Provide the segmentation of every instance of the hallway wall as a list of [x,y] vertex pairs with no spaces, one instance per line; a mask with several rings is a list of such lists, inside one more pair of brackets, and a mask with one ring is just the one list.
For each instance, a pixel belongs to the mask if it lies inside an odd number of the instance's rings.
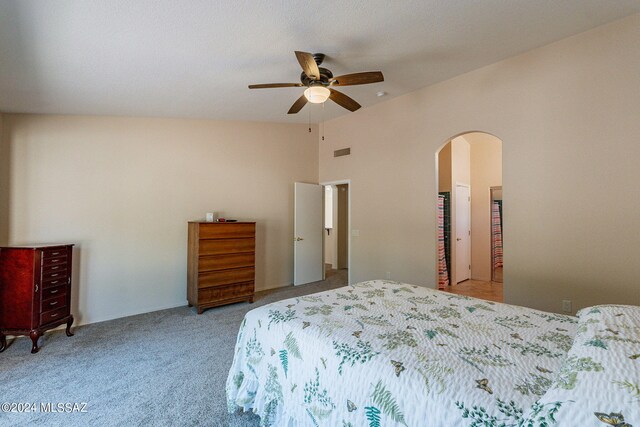
[[472,244],[471,256],[472,276],[474,280],[491,281],[491,216],[490,187],[502,186],[502,142],[494,136],[484,133],[471,133],[464,136],[470,144],[471,206],[472,212],[471,226]]

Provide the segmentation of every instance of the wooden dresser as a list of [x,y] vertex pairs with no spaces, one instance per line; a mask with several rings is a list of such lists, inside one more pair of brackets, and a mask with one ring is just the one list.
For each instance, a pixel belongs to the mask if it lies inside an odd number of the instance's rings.
[[218,223],[200,222],[188,222],[188,281],[187,294],[189,306],[196,306],[199,315],[206,308],[242,301],[253,302],[254,294],[255,266],[255,222]]
[[6,348],[6,335],[29,335],[32,341],[32,353],[38,353],[38,339],[45,331],[66,323],[66,335],[72,336],[70,329],[73,322],[73,317],[70,312],[72,249],[73,245],[50,245],[46,246],[16,247],[0,247],[0,352]]

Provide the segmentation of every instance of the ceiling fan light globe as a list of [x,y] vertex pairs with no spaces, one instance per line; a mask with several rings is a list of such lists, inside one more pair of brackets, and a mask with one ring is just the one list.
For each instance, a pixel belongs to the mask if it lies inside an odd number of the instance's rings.
[[312,86],[304,91],[304,95],[310,103],[320,104],[325,102],[329,97],[331,92],[326,88],[322,86]]

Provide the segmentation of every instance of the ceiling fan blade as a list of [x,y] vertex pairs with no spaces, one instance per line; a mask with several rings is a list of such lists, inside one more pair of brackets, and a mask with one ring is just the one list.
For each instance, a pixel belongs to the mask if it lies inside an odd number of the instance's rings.
[[288,112],[288,114],[295,114],[299,112],[307,103],[308,101],[304,94],[299,98],[297,99],[291,107]]
[[249,89],[255,89],[272,88],[293,87],[299,87],[304,86],[300,83],[273,83],[269,84],[258,84],[248,85]]
[[335,77],[330,80],[332,86],[339,86],[358,85],[374,83],[385,81],[382,72],[378,71],[371,71],[369,72],[363,72],[344,75]]
[[317,64],[314,59],[312,54],[307,52],[295,51],[295,54],[305,74],[310,78],[317,81],[320,77],[320,72]]
[[331,93],[329,97],[332,100],[342,107],[347,109],[352,112],[357,110],[362,107],[360,104],[351,98],[344,94],[340,92],[330,88],[329,89]]

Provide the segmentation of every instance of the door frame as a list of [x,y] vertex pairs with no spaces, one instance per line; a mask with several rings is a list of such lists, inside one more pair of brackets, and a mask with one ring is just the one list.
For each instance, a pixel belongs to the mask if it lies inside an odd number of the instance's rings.
[[[348,247],[347,254],[348,282],[348,284],[351,284],[352,270],[351,260],[352,246],[351,221],[352,218],[351,213],[351,204],[352,188],[350,179],[346,179],[344,180],[326,181],[318,183],[323,186],[334,185],[340,185],[344,184],[348,185],[347,216],[347,243]],[[324,266],[326,261],[325,258],[325,246],[326,242],[325,235],[323,232],[323,278],[326,279]],[[324,214],[324,197],[323,199],[323,216]]]
[[[457,239],[458,226],[457,221],[458,208],[457,203],[457,198],[458,194],[457,187],[464,187],[468,188],[469,194],[469,223],[468,256],[469,264],[471,267],[472,243],[471,227],[472,221],[471,188],[471,184],[462,183],[456,181],[452,186],[455,190],[451,197],[453,201],[454,199],[452,213],[453,219],[452,224],[454,224],[452,232],[452,237]],[[459,283],[457,275],[457,266],[458,262],[457,257],[458,256],[457,249],[457,244],[454,244],[452,250],[452,270],[456,272],[453,277],[455,278],[455,283],[452,285],[456,285]],[[467,280],[472,280],[472,271],[469,267],[469,277]]]

